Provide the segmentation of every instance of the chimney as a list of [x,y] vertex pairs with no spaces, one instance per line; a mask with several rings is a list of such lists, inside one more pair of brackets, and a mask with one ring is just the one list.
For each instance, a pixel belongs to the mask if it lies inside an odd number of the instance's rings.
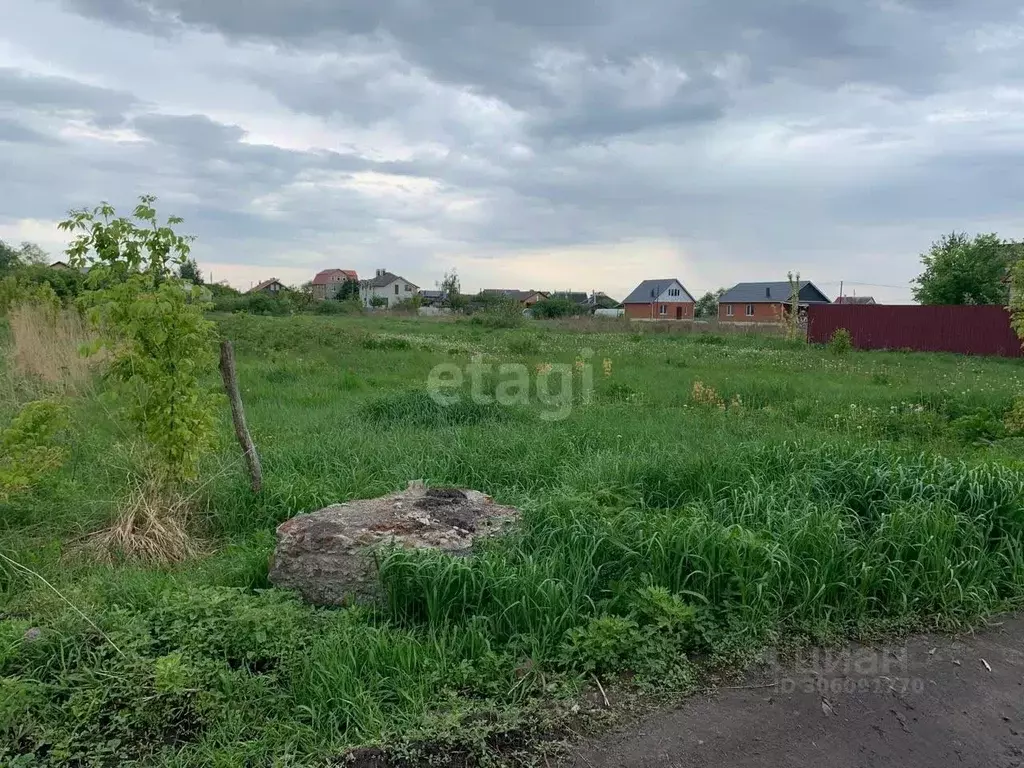
[[766,298],[771,298],[770,287],[771,286],[766,286],[765,293]]
[[379,268],[376,271],[376,276],[379,277],[383,276],[387,269]]

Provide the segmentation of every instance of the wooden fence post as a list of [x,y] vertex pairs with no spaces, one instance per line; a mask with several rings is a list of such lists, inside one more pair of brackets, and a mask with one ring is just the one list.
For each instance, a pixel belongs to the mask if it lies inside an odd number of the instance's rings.
[[260,492],[262,485],[262,472],[259,458],[247,426],[238,384],[232,343],[228,340],[222,340],[220,350],[220,368],[226,392],[230,402],[233,422],[237,438],[242,448],[248,466],[253,492]]

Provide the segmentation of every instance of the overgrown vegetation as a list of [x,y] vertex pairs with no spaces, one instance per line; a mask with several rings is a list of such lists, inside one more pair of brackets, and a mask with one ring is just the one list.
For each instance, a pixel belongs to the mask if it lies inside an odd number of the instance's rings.
[[[202,523],[202,547],[191,537],[175,568],[76,556],[75,544],[130,506],[132,526],[106,530],[116,538],[151,524],[145,485],[124,487],[133,420],[106,400],[123,382],[104,380],[68,399],[70,435],[42,440],[62,453],[0,508],[0,622],[0,765],[327,766],[355,746],[472,757],[553,730],[599,679],[605,687],[685,692],[709,665],[725,663],[771,642],[832,641],[844,636],[966,623],[1024,600],[1024,459],[1019,438],[1021,362],[867,351],[843,355],[780,338],[592,332],[583,335],[544,325],[526,330],[472,319],[458,323],[409,318],[216,315],[220,333],[235,342],[248,419],[263,453],[264,492],[253,497],[235,466],[238,452],[219,444],[197,458],[201,485],[191,490],[186,512]],[[268,587],[267,568],[275,525],[297,513],[401,488],[414,478],[436,485],[473,487],[525,510],[521,527],[466,558],[415,551],[384,551],[379,565],[387,599],[379,607],[319,610]],[[581,364],[583,346],[592,350],[596,396],[576,399],[568,419],[545,422],[535,401],[514,407],[462,398],[456,406],[440,406],[422,388],[438,363],[521,362],[536,372],[548,364]],[[38,382],[8,372],[7,423]],[[230,434],[226,416],[212,423],[215,434]],[[482,390],[493,395],[499,382],[490,376]],[[216,387],[212,372],[197,384]]]
[[533,316],[540,319],[551,319],[569,317],[576,315],[582,315],[585,309],[568,298],[555,296],[537,302],[531,309]]
[[920,257],[925,270],[915,280],[914,299],[922,304],[952,305],[957,304],[994,304],[1005,305],[1007,297],[1006,272],[1010,262],[1009,253],[1016,253],[1019,257],[1019,249],[1013,244],[1004,244],[996,234],[982,234],[971,238],[967,234],[954,231],[933,243],[929,251]]
[[131,419],[151,449],[152,469],[157,479],[176,483],[195,476],[203,453],[213,444],[216,399],[204,379],[214,368],[215,325],[204,317],[200,288],[185,284],[173,270],[188,262],[189,240],[171,229],[183,220],[173,217],[161,224],[153,207],[156,198],[143,196],[132,218],[119,217],[107,203],[93,210],[74,211],[59,227],[76,235],[68,250],[72,267],[88,267],[87,290],[80,298],[99,334],[90,351],[104,350],[109,354],[108,375],[125,386],[122,395]]
[[849,331],[844,328],[838,328],[833,332],[828,345],[829,349],[834,355],[842,357],[850,353],[853,347],[852,337]]

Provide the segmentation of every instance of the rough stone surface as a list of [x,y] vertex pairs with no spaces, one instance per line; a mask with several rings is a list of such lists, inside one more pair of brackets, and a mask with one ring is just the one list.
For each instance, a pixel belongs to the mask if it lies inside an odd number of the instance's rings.
[[379,596],[375,552],[381,546],[394,544],[410,548],[431,548],[458,554],[467,553],[475,539],[494,535],[520,516],[515,508],[495,504],[486,494],[472,490],[448,488],[429,488],[415,480],[406,490],[385,497],[347,502],[291,518],[277,527],[277,542],[269,573],[270,581],[277,587],[297,590],[309,603],[321,605],[343,605],[353,601],[372,600]]

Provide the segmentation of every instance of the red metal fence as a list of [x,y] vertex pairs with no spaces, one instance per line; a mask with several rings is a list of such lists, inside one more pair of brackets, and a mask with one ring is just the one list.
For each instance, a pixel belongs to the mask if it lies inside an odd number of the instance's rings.
[[1010,326],[1010,315],[1004,308],[992,305],[978,306],[860,305],[825,305],[811,304],[808,309],[808,340],[814,343],[827,343],[838,328],[846,328],[850,333],[855,347],[862,349],[909,349],[917,351],[942,351],[977,355],[1022,356],[1021,341]]

